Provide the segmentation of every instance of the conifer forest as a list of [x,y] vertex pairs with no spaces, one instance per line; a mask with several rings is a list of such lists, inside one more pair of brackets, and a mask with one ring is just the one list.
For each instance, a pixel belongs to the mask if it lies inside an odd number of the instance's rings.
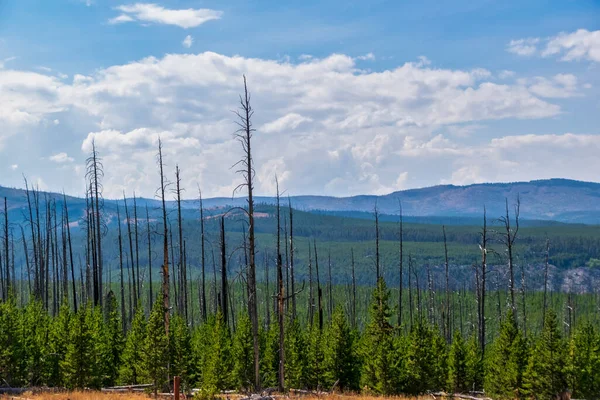
[[[155,200],[148,201],[126,192],[120,200],[103,199],[103,157],[94,144],[87,160],[84,208],[69,207],[74,198],[46,193],[24,179],[24,194],[17,200],[27,206],[14,210],[15,197],[2,198],[0,244],[0,388],[37,388],[98,389],[120,385],[151,384],[151,392],[172,392],[175,375],[181,378],[182,387],[199,398],[217,397],[224,391],[259,393],[268,387],[281,394],[293,389],[311,392],[348,392],[375,395],[418,395],[442,392],[470,394],[495,399],[553,399],[567,392],[577,399],[600,399],[600,290],[572,291],[552,282],[552,273],[585,262],[591,271],[600,257],[600,239],[594,227],[549,226],[541,229],[520,217],[521,198],[506,198],[503,215],[489,215],[483,203],[477,225],[457,226],[435,223],[416,223],[402,213],[402,196],[398,197],[398,214],[382,214],[374,201],[371,212],[345,226],[345,216],[309,213],[297,207],[276,182],[276,204],[261,204],[254,199],[255,163],[253,137],[262,133],[255,128],[250,86],[244,76],[234,118],[239,149],[239,163],[214,167],[235,169],[240,181],[233,194],[245,202],[231,207],[203,207],[201,188],[182,187],[178,159],[165,159],[160,138],[156,147]],[[181,207],[184,199],[198,198],[195,209]],[[563,233],[578,228],[577,234]]]

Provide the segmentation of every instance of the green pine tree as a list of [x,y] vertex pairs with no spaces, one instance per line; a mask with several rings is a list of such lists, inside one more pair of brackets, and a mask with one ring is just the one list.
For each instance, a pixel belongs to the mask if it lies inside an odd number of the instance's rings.
[[48,346],[49,350],[49,356],[46,361],[47,379],[49,386],[64,386],[64,375],[60,365],[64,361],[67,351],[69,341],[70,329],[70,322],[72,315],[68,304],[63,304],[60,309],[58,314],[50,323]]
[[239,318],[236,331],[233,340],[233,361],[234,363],[232,379],[236,387],[244,391],[250,390],[253,386],[254,382],[253,349],[253,341],[251,327],[251,322],[247,313],[242,313]]
[[24,379],[28,386],[40,386],[47,383],[47,374],[45,360],[47,360],[50,352],[48,345],[49,330],[50,320],[47,313],[44,309],[42,303],[38,301],[31,301],[25,308],[22,318],[22,322],[20,326],[19,336],[21,339],[23,355],[23,370],[25,373]]
[[412,394],[419,394],[433,390],[439,390],[446,386],[447,378],[447,347],[445,341],[441,336],[437,330],[432,327],[423,320],[419,320],[412,328],[409,339],[406,358],[404,366],[407,376],[407,381],[406,392]]
[[144,366],[145,373],[154,387],[155,392],[164,390],[168,384],[169,350],[169,341],[165,331],[164,318],[164,310],[161,296],[158,296],[151,311],[146,328],[146,334],[143,349],[142,365]]
[[189,330],[184,319],[178,314],[173,316],[170,322],[170,333],[169,337],[170,349],[170,372],[172,376],[180,376],[182,385],[184,387],[188,387],[191,383],[190,379],[193,374],[191,370],[191,339]]
[[302,329],[298,320],[294,319],[286,323],[285,358],[285,386],[291,388],[307,388],[307,376],[308,372],[307,359],[307,342],[305,333]]
[[311,389],[323,389],[323,383],[324,358],[323,337],[323,333],[315,323],[314,325],[310,326],[306,334],[307,347],[305,350],[307,354],[306,386]]
[[570,343],[570,379],[573,396],[577,398],[594,399],[600,399],[600,337],[597,330],[591,323],[587,323],[580,328],[574,335]]
[[119,314],[117,301],[114,294],[111,290],[105,298],[104,307],[104,320],[100,330],[97,334],[98,339],[97,344],[97,350],[99,358],[98,368],[99,370],[100,384],[103,386],[114,386],[118,378],[121,358],[124,348],[124,341],[123,334],[121,330],[121,320]]
[[89,316],[93,312],[91,307],[79,309],[70,321],[70,331],[69,342],[64,359],[61,361],[60,366],[63,371],[65,386],[69,388],[86,388],[92,382],[96,360],[94,352],[94,340],[92,332],[89,325],[90,320]]
[[273,387],[277,386],[278,378],[279,349],[278,332],[278,325],[273,323],[266,329],[261,330],[261,348],[260,352],[261,356],[260,362],[261,384],[265,387]]
[[483,360],[480,345],[476,335],[472,335],[466,344],[466,357],[467,379],[467,386],[469,390],[481,390],[483,387],[483,377],[484,373],[483,366]]
[[356,390],[359,386],[359,369],[355,345],[355,338],[342,308],[338,306],[334,312],[331,323],[327,330],[325,340],[324,365],[324,375],[325,385],[331,387],[335,384],[340,388],[344,390]]
[[19,332],[19,326],[21,315],[17,308],[13,297],[12,296],[5,302],[0,302],[0,382],[6,382],[12,386],[19,386],[24,383],[23,368],[23,355],[21,339]]
[[397,392],[399,383],[398,364],[398,358],[394,348],[394,330],[390,322],[391,312],[389,305],[390,293],[383,278],[380,278],[373,293],[370,311],[370,321],[363,335],[361,346],[362,366],[361,385],[376,393],[388,395]]
[[122,384],[135,384],[146,383],[147,376],[145,368],[143,364],[143,350],[146,333],[146,321],[144,313],[142,309],[138,308],[136,312],[129,331],[127,335],[123,352],[121,358],[118,381]]
[[232,384],[231,379],[233,364],[231,356],[232,348],[231,337],[229,329],[225,323],[222,315],[219,311],[215,317],[212,332],[207,347],[207,351],[202,378],[202,387],[209,393],[215,393],[221,390],[229,389]]
[[484,383],[484,390],[490,395],[502,399],[512,399],[519,396],[522,390],[522,380],[524,371],[527,365],[527,345],[515,322],[512,311],[509,311],[502,322],[499,335],[491,346],[486,359]]
[[447,390],[451,393],[460,393],[469,390],[468,381],[467,356],[467,351],[465,343],[460,331],[456,331],[453,336],[453,340],[450,348],[448,360],[448,377]]

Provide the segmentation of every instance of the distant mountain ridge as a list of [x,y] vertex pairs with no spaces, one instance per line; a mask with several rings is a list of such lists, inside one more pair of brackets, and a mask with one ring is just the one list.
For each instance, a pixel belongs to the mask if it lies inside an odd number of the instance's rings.
[[[384,214],[399,214],[401,202],[404,215],[426,217],[436,216],[473,218],[482,216],[484,205],[487,210],[488,217],[494,218],[504,213],[507,199],[511,214],[518,195],[521,202],[521,217],[525,219],[548,220],[573,223],[600,224],[600,183],[587,182],[565,179],[549,179],[526,182],[470,184],[465,186],[443,185],[400,191],[381,196],[371,195],[362,195],[342,197],[307,195],[291,196],[290,200],[293,207],[307,211],[336,212],[373,212],[376,203],[380,212]],[[15,213],[19,208],[22,213],[27,204],[24,190],[0,187],[0,197],[8,197],[9,206]],[[210,209],[232,206],[243,206],[247,202],[244,197],[228,198],[204,198],[204,207]],[[85,199],[66,196],[70,209],[81,210],[85,207]],[[139,198],[137,207],[158,207],[158,200]],[[255,202],[261,204],[275,204],[277,198],[270,196],[257,196]],[[198,200],[184,200],[181,205],[189,211],[198,208]],[[105,206],[110,207],[123,200],[105,200]],[[62,202],[62,194],[48,193],[49,197],[56,198],[58,202]],[[174,202],[168,202],[173,208]],[[287,198],[282,202],[287,205]]]

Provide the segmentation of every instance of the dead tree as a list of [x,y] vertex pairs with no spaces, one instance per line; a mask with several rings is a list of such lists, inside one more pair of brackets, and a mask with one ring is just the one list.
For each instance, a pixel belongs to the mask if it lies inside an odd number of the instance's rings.
[[64,213],[65,213],[66,224],[67,236],[69,251],[69,255],[71,274],[72,283],[73,299],[73,306],[76,314],[78,308],[77,297],[76,284],[74,268],[74,264],[72,243],[70,225],[66,196],[63,192]]
[[313,285],[312,264],[312,260],[311,245],[309,240],[308,245],[309,261],[308,265],[309,275],[309,294],[308,303],[309,301],[308,307],[309,315],[308,313],[309,324],[313,327],[314,317],[314,306],[315,308],[314,299]]
[[445,256],[445,307],[444,312],[445,316],[444,321],[444,330],[445,336],[447,343],[451,343],[450,319],[450,301],[449,278],[449,263],[447,243],[447,238],[446,234],[445,225],[443,225],[444,254]]
[[221,247],[221,306],[221,312],[223,316],[224,322],[227,327],[228,324],[228,293],[227,270],[227,257],[226,253],[225,230],[225,218],[223,214],[220,219]]
[[511,228],[511,223],[508,204],[508,199],[505,199],[505,208],[506,212],[505,215],[500,217],[499,220],[502,224],[504,228],[504,232],[499,235],[499,240],[506,248],[508,258],[509,282],[510,303],[515,321],[518,321],[515,294],[514,257],[513,255],[515,242],[517,238],[519,227],[520,201],[519,195],[517,199],[514,209],[515,228]]
[[355,330],[357,327],[356,303],[356,284],[355,267],[354,252],[352,247],[351,249],[351,261],[352,295],[352,303],[351,307],[352,325]]
[[201,284],[200,305],[201,309],[202,319],[205,322],[207,318],[206,293],[205,276],[205,240],[204,217],[204,212],[203,208],[202,195],[199,188],[199,206],[200,210],[201,248]]
[[148,205],[146,205],[146,226],[148,246],[148,267],[149,289],[148,310],[151,310],[154,301],[153,298],[153,291],[152,270],[152,250],[151,235],[152,233],[150,227],[150,221],[149,214]]
[[238,118],[237,124],[239,128],[235,133],[235,137],[240,143],[244,152],[242,159],[236,164],[241,167],[237,172],[243,176],[244,180],[236,189],[246,187],[248,192],[247,202],[248,206],[247,210],[249,227],[248,228],[248,243],[249,261],[247,273],[248,297],[248,310],[252,327],[255,381],[254,384],[256,390],[260,389],[260,366],[258,318],[256,287],[255,241],[254,224],[254,213],[253,184],[255,172],[253,166],[253,161],[251,147],[251,139],[255,130],[252,126],[251,120],[254,113],[250,103],[251,98],[247,86],[246,78],[244,74],[244,94],[240,98],[240,107],[235,113]]
[[398,314],[398,327],[402,326],[403,299],[403,216],[402,205],[400,200],[398,200],[399,206],[399,291]]
[[39,267],[38,252],[36,236],[35,231],[35,222],[33,218],[33,208],[29,189],[27,179],[24,177],[28,207],[29,217],[29,223],[31,232],[32,246],[32,250],[34,262],[34,284],[33,286],[34,290],[33,295],[36,299],[40,300],[39,284],[38,279]]
[[183,263],[183,233],[182,228],[181,205],[181,185],[180,170],[177,164],[176,167],[176,189],[177,213],[178,220],[179,252],[178,268],[179,272],[179,310],[180,314],[185,316],[186,321],[188,320],[187,309],[187,293],[185,285],[186,285],[186,274],[185,267]]
[[132,281],[133,285],[132,288],[133,304],[134,310],[138,305],[138,293],[137,289],[138,285],[138,278],[136,278],[136,270],[134,261],[133,238],[132,236],[131,221],[126,198],[125,193],[123,193],[124,205],[126,218],[128,238],[129,244],[129,251],[131,267]]
[[293,211],[290,198],[288,197],[289,214],[290,228],[289,232],[290,254],[290,272],[291,290],[292,312],[292,319],[295,320],[296,316],[296,299],[295,286],[294,263],[294,252],[293,229]]
[[117,216],[118,236],[119,256],[120,278],[121,309],[122,330],[124,334],[126,331],[126,325],[127,321],[125,303],[124,275],[123,274],[123,256],[121,224],[120,211],[118,203],[117,204]]
[[134,227],[135,249],[135,253],[136,271],[138,279],[137,282],[137,292],[139,299],[140,307],[142,304],[142,294],[141,290],[142,282],[142,275],[140,275],[139,254],[139,242],[138,227],[137,204],[137,199],[134,191],[133,195]]
[[170,308],[169,303],[169,260],[168,237],[168,232],[167,215],[165,194],[166,188],[166,183],[164,173],[164,167],[162,151],[162,142],[160,138],[158,140],[158,161],[160,173],[160,178],[161,184],[160,189],[160,193],[162,205],[163,227],[163,245],[162,286],[163,307],[165,330],[167,337],[169,333]]
[[6,282],[5,287],[5,291],[3,291],[3,300],[6,300],[11,290],[10,266],[9,233],[9,221],[8,216],[7,197],[4,197],[4,251],[6,272],[5,276]]
[[320,279],[318,259],[318,255],[316,243],[316,240],[314,240],[315,263],[316,274],[317,288],[318,319],[319,321],[319,330],[322,331],[323,329],[323,318],[322,297],[322,292],[320,284]]
[[380,274],[380,254],[379,243],[380,239],[379,220],[379,211],[376,202],[374,209],[375,226],[376,252],[376,282],[378,282],[381,275]]
[[277,276],[278,294],[277,298],[278,306],[277,312],[279,332],[279,343],[278,386],[279,392],[284,392],[284,380],[285,376],[284,371],[285,351],[284,346],[284,291],[282,267],[282,258],[280,246],[280,195],[278,181],[276,177],[277,199]]
[[550,243],[547,237],[546,242],[545,262],[544,275],[544,283],[543,304],[542,325],[542,329],[545,324],[546,313],[547,309],[547,292],[548,286],[549,264],[549,257]]
[[485,313],[486,291],[487,264],[488,242],[486,209],[484,206],[483,225],[482,230],[480,234],[481,240],[479,245],[481,253],[481,274],[480,297],[479,305],[480,313],[479,340],[480,342],[482,358],[485,352],[486,334],[486,318]]
[[102,187],[100,180],[103,176],[103,166],[95,145],[94,139],[92,142],[92,153],[87,160],[87,175],[90,182],[90,186],[92,206],[92,211],[95,218],[94,225],[95,223],[94,242],[96,249],[96,263],[95,268],[98,270],[94,273],[97,277],[96,287],[94,293],[94,305],[102,305],[103,281],[103,266],[101,224],[101,206],[100,201],[102,197],[101,191]]

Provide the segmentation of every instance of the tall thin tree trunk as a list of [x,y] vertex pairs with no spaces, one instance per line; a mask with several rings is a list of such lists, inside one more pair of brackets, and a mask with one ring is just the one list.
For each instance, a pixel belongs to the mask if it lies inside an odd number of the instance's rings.
[[162,205],[163,221],[163,260],[162,271],[163,275],[162,292],[163,300],[164,318],[165,330],[167,337],[169,333],[169,321],[170,317],[169,302],[169,262],[168,239],[168,232],[167,217],[165,193],[166,186],[163,168],[162,145],[160,137],[158,143],[159,149],[158,153],[160,173],[161,186],[160,188]]
[[124,277],[123,272],[123,256],[121,224],[120,211],[118,203],[117,204],[117,214],[118,236],[119,256],[120,278],[121,309],[121,314],[122,330],[125,334],[128,319],[126,314],[125,301]]

